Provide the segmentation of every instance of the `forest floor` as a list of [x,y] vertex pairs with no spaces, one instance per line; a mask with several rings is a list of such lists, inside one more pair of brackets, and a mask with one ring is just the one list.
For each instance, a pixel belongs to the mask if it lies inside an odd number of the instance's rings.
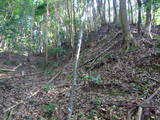
[[[144,120],[150,119],[151,120],[160,120],[160,96],[159,92],[160,88],[160,54],[157,53],[156,44],[159,37],[151,40],[137,34],[137,30],[136,27],[132,26],[132,33],[135,40],[139,43],[140,47],[133,47],[126,53],[122,48],[122,34],[119,28],[113,25],[105,25],[95,31],[88,34],[88,41],[83,43],[80,59],[80,64],[78,70],[78,77],[76,91],[76,96],[74,108],[73,120],[124,120],[135,117],[139,120],[138,118],[141,114]],[[69,92],[71,85],[71,80],[73,77],[72,70],[74,63],[74,59],[71,59],[65,62],[57,64],[56,63],[52,64],[52,69],[50,69],[46,72],[42,71],[37,64],[43,57],[37,56],[31,56],[29,61],[27,57],[17,54],[6,52],[0,54],[0,120],[65,120],[69,96]],[[158,36],[154,30],[152,34]]]

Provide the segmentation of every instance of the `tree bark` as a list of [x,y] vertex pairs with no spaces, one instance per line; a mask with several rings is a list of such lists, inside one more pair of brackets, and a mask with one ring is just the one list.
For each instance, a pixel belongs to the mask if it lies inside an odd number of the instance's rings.
[[47,1],[46,12],[44,16],[45,18],[45,29],[44,27],[45,31],[45,47],[44,45],[45,49],[45,63],[48,64],[48,46],[49,38],[48,34],[49,30],[49,24],[48,26],[49,22],[48,24],[49,20],[49,5],[48,0]]
[[104,0],[103,5],[103,22],[105,25],[106,21],[106,13],[105,15],[106,11],[106,0]]
[[102,0],[97,0],[97,9],[100,16],[101,24],[101,25],[105,23],[104,17],[103,14],[104,16],[103,11],[103,5]]
[[71,116],[73,112],[73,107],[75,99],[75,95],[77,83],[77,71],[78,67],[79,59],[81,48],[82,41],[83,37],[84,29],[84,19],[86,12],[86,8],[88,8],[89,4],[88,2],[87,5],[85,5],[82,15],[81,20],[80,32],[78,42],[78,47],[75,61],[73,73],[73,78],[71,82],[72,85],[71,86],[70,93],[69,104],[67,109],[68,113],[66,117],[66,120],[71,120]]
[[141,11],[142,7],[141,9],[142,5],[141,0],[137,0],[138,6],[138,32],[140,35],[141,31],[141,24],[142,20],[141,15]]
[[127,0],[120,0],[120,18],[123,35],[124,40],[124,44],[127,51],[128,51],[129,47],[134,45],[135,47],[135,42],[133,41],[133,37],[131,33],[129,23],[127,17],[126,1]]
[[108,12],[109,24],[111,21],[111,15],[110,4],[110,0],[108,0]]
[[[70,43],[69,41],[70,46],[69,47],[73,49],[74,47],[73,33],[74,32],[73,29],[73,13],[72,9],[73,5],[72,6],[72,1],[67,0],[66,2],[67,2],[66,6],[67,8],[67,12],[69,20],[68,26],[69,30],[69,35]],[[70,8],[71,8],[71,9],[70,10]]]
[[96,18],[97,14],[94,0],[92,0],[91,4],[93,9],[92,12],[93,17],[94,29],[95,31],[97,28],[97,21],[96,23],[97,19],[96,21],[97,17]]
[[151,38],[152,38],[151,30],[152,24],[151,25],[152,21],[152,0],[146,0],[146,17],[145,30],[144,32],[146,37]]
[[115,0],[113,0],[113,4],[114,14],[114,23],[117,24],[118,24],[118,20],[117,9],[117,1]]
[[131,0],[128,0],[131,12],[131,23],[134,24],[133,15],[133,9]]

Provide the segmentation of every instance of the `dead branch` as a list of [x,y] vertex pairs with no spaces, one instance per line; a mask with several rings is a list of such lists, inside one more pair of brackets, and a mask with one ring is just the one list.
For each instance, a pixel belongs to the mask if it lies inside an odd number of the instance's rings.
[[18,68],[22,66],[22,64],[19,64],[19,65],[15,67],[12,69],[0,69],[0,72],[15,72]]
[[[116,35],[111,38],[113,39],[110,39],[110,41],[103,45],[103,47],[108,46],[106,45],[115,39],[121,34],[122,34],[122,31],[119,31],[119,33],[118,31]],[[102,40],[106,39],[106,38],[105,36]]]
[[160,81],[157,79],[153,78],[149,76],[145,76],[148,78],[158,83],[160,83]]
[[0,69],[0,73],[7,72],[14,72],[16,70],[10,69]]
[[149,103],[150,100],[157,95],[160,90],[160,86],[152,95],[143,102],[140,104],[138,105],[142,105],[146,103]]
[[[143,102],[142,103],[137,105],[138,107],[139,105],[137,113],[136,120],[141,120],[143,109],[145,104],[148,103],[149,103],[150,100],[154,98],[152,97],[155,97],[158,93],[160,90],[160,88],[158,88],[152,95]],[[131,116],[130,113],[128,114],[129,118],[126,120],[131,120]],[[133,109],[130,110],[133,111]]]
[[29,96],[27,97],[23,100],[22,100],[14,105],[10,107],[3,111],[3,113],[5,113],[11,110],[21,104],[24,104],[25,102],[26,101],[36,95],[37,95],[37,94],[40,90],[39,88],[38,90]]
[[0,78],[0,83],[4,83],[7,82],[8,79],[21,78],[22,77],[33,76],[39,74],[43,73],[42,72],[39,72],[30,74],[20,75],[12,76],[8,77]]
[[14,72],[15,71],[22,66],[21,62],[19,65],[13,68]]
[[91,62],[92,62],[91,65],[99,58],[102,56],[116,45],[119,41],[116,41],[116,42],[103,51],[100,53],[95,57],[87,61],[78,67],[80,68],[85,65]]
[[133,107],[133,108],[129,110],[127,116],[127,120],[132,120],[133,111],[137,108],[135,107]]
[[[24,104],[25,102],[26,101],[36,95],[37,95],[37,94],[40,90],[39,88],[38,90],[29,96],[27,97],[23,100],[22,100],[14,105],[5,110],[4,109],[4,113],[5,113],[11,110],[21,104]],[[56,74],[51,80],[46,83],[49,84],[55,79],[62,73],[62,70]]]
[[48,85],[54,81],[62,72],[62,70],[59,72],[47,82],[47,86]]
[[141,107],[139,107],[138,110],[136,120],[141,120],[143,108]]
[[[96,61],[99,57],[101,57],[104,53],[108,51],[115,46],[118,42],[115,43],[106,49],[97,56],[96,57],[91,59],[87,61],[78,67],[80,68],[85,65],[93,61]],[[119,32],[115,35],[116,36],[112,38],[109,42],[113,41],[121,32]],[[93,63],[94,63],[95,62],[93,62]]]

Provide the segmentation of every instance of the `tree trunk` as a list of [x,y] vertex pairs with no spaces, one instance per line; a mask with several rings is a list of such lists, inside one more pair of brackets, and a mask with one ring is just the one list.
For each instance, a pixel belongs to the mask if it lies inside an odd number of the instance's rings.
[[[77,37],[74,37],[77,35],[77,31],[76,22],[76,7],[75,9],[77,1],[78,0],[73,0],[73,20],[74,30],[74,34],[73,39]],[[74,43],[74,45],[75,45],[75,44]]]
[[103,22],[105,25],[106,21],[106,13],[105,15],[106,11],[106,0],[104,0],[103,5]]
[[103,8],[102,0],[97,0],[97,9],[100,16],[101,24],[101,25],[104,24],[104,20],[103,11],[102,6]]
[[135,47],[135,43],[134,43],[132,35],[130,29],[129,23],[127,17],[126,1],[126,0],[120,0],[120,18],[123,35],[125,47],[128,52],[129,47],[134,45]]
[[111,15],[110,4],[110,0],[108,0],[108,11],[109,23],[111,22]]
[[131,19],[130,10],[129,0],[128,1],[128,5],[126,6],[128,6],[127,10],[128,14],[128,19],[129,25],[131,23]]
[[151,30],[152,24],[151,26],[152,20],[152,0],[146,0],[146,17],[145,30],[144,32],[146,37],[151,38],[152,38]]
[[131,0],[128,0],[131,12],[131,23],[134,24],[133,17],[133,9]]
[[[73,5],[72,6],[72,1],[67,0],[66,2],[67,2],[66,6],[67,8],[67,12],[69,20],[68,26],[69,30],[69,35],[70,43],[69,41],[70,46],[69,47],[73,49],[74,47],[73,33],[71,32],[75,32],[73,30],[73,13],[72,9]],[[71,6],[71,10],[70,8]]]
[[30,39],[34,41],[34,33],[33,35],[34,31],[34,22],[35,12],[35,8],[32,8],[32,15],[31,22],[31,26],[30,30],[31,28],[30,33],[31,31],[30,35]]
[[117,9],[117,1],[115,0],[113,0],[113,4],[114,14],[114,23],[117,24],[118,24],[118,20]]
[[97,21],[96,23],[97,19],[96,21],[97,17],[96,18],[97,14],[94,0],[92,0],[92,3],[91,3],[93,10],[92,9],[93,20],[94,26],[94,30],[97,29]]
[[141,31],[141,24],[142,20],[141,15],[141,9],[142,5],[141,0],[137,0],[138,6],[138,32],[140,35]]
[[78,42],[78,47],[75,61],[73,73],[73,78],[71,82],[72,85],[70,91],[69,104],[67,109],[68,113],[66,117],[66,120],[71,120],[71,116],[73,112],[73,108],[75,100],[76,89],[77,83],[77,76],[78,78],[77,73],[78,66],[79,60],[79,59],[81,48],[82,41],[83,37],[84,29],[84,17],[86,12],[86,8],[90,7],[89,6],[89,4],[88,2],[84,9],[82,14],[81,21],[80,32]]
[[48,26],[49,18],[49,7],[48,0],[47,1],[46,12],[44,18],[45,16],[45,29],[44,27],[45,31],[45,34],[44,32],[45,36],[45,63],[48,64],[48,44],[49,40],[48,31],[49,27],[48,29],[49,25]]

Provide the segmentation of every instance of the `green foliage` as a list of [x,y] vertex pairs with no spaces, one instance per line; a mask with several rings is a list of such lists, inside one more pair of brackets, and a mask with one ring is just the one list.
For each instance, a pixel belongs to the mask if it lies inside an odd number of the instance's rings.
[[132,89],[135,91],[137,91],[142,92],[146,90],[145,88],[140,87],[136,87]]
[[111,53],[107,53],[109,54],[105,54],[104,57],[107,58],[112,58],[113,56],[113,54]]
[[51,102],[46,104],[45,104],[41,106],[41,110],[43,110],[43,114],[44,113],[42,118],[41,116],[42,119],[47,120],[58,120],[58,117],[53,115],[53,113],[56,109],[56,106],[52,103]]
[[47,104],[46,104],[41,107],[41,109],[45,112],[51,112],[55,110],[55,106],[51,103]]
[[155,23],[158,25],[160,25],[160,8],[158,8],[155,13]]
[[66,52],[66,50],[61,47],[57,48],[51,48],[51,46],[48,50],[48,55],[50,56],[58,54],[61,54]]
[[140,85],[137,83],[134,82],[130,83],[132,86],[132,90],[138,92],[139,92],[143,94],[146,89],[147,88],[144,88]]
[[101,76],[100,75],[94,76],[87,74],[85,74],[80,78],[89,79],[95,82],[95,83],[99,83],[101,80]]
[[4,51],[1,47],[0,49],[0,53],[4,52]]
[[73,79],[73,73],[69,74],[67,74],[67,78],[69,79]]
[[40,16],[41,16],[46,12],[46,8],[47,4],[45,2],[43,3],[42,3],[38,6],[37,7],[35,13],[35,15]]
[[116,92],[110,92],[106,94],[109,94],[111,96],[120,96],[124,97],[127,96],[127,93],[126,93],[122,91],[123,92],[119,91],[114,91]]
[[96,105],[101,105],[102,104],[102,100],[98,97],[96,97],[91,100],[91,104]]
[[94,115],[95,117],[98,112],[97,111],[93,109],[94,110],[92,110],[87,114],[87,118],[90,120],[93,120],[94,119]]
[[77,118],[85,118],[85,114],[83,112],[79,112],[77,116],[79,117]]
[[53,86],[49,85],[44,85],[43,84],[42,89],[47,92],[52,89],[53,89]]
[[0,85],[0,89],[6,89],[6,86],[4,85]]
[[[45,23],[44,25],[44,20],[43,16],[46,11],[46,4],[47,6],[46,0],[0,0],[0,36],[3,36],[4,38],[5,43],[9,49],[23,53],[27,53],[44,52],[43,43],[45,39],[43,39],[44,34],[45,34],[43,30]],[[49,6],[49,31],[48,29],[49,35],[49,44],[55,40],[56,42],[59,41],[67,43],[66,46],[68,45],[70,40],[69,38],[70,34],[68,30],[68,26],[71,21],[71,20],[68,16],[67,10],[66,7],[66,1],[62,0],[48,0]],[[74,34],[75,42],[76,44],[81,24],[81,17],[86,1],[82,0],[84,1],[77,1],[75,9],[75,14],[73,22],[77,32],[75,33]],[[159,4],[160,6],[160,0],[154,0],[152,3],[154,9],[155,17],[155,22],[153,23],[160,24],[160,9]],[[67,52],[59,48],[55,48],[55,50],[51,48],[53,50],[49,50],[49,54],[57,54]],[[133,4],[133,11],[138,10],[137,5]],[[146,7],[149,5],[145,3],[142,5]],[[145,19],[145,14],[142,14],[143,19]],[[33,31],[30,30],[33,24]],[[32,39],[31,37],[31,31],[32,33],[33,37]],[[68,1],[70,5],[72,1]],[[72,6],[68,6],[70,10]],[[54,43],[55,45],[58,43]],[[87,20],[86,23],[88,22]],[[91,25],[93,24],[92,22]],[[96,24],[98,23],[93,23]]]

